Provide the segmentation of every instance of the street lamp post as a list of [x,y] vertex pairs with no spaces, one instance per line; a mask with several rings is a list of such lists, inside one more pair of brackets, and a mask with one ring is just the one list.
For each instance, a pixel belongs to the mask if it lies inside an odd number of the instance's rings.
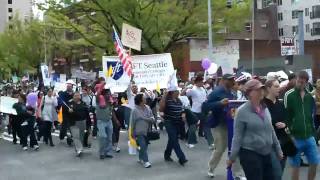
[[212,25],[212,18],[211,14],[212,14],[211,10],[212,12],[211,7],[211,0],[208,0],[208,37],[209,41],[208,56],[210,60],[212,60],[213,46],[213,40]]

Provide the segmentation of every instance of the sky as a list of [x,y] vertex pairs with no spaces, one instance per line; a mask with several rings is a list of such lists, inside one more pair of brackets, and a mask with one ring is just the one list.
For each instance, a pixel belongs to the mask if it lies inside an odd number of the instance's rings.
[[[35,17],[37,17],[41,20],[43,20],[43,11],[39,10],[37,6],[35,4],[33,7],[33,12]],[[42,3],[46,0],[35,0],[35,3]]]

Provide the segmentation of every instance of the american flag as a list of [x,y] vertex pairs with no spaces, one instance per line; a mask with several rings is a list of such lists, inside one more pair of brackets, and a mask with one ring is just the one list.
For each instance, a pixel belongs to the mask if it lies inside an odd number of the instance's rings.
[[132,61],[131,57],[126,51],[124,48],[120,39],[114,26],[113,29],[113,37],[115,48],[120,59],[120,61],[122,65],[124,70],[127,74],[130,77],[132,74]]

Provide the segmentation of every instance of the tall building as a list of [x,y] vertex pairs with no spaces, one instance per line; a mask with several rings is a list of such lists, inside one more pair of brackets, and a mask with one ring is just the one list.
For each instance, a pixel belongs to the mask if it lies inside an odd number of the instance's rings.
[[20,19],[22,19],[23,20],[32,18],[33,14],[32,9],[33,4],[33,0],[1,0],[0,3],[0,32],[3,32],[7,25],[13,17],[13,16],[18,15]]
[[320,39],[320,0],[258,0],[257,5],[258,3],[258,9],[262,9],[274,4],[276,4],[278,13],[277,15],[278,21],[278,28],[279,37],[293,37],[298,34],[298,20],[299,12],[303,13],[304,24],[304,28],[305,40],[308,41],[316,40]]

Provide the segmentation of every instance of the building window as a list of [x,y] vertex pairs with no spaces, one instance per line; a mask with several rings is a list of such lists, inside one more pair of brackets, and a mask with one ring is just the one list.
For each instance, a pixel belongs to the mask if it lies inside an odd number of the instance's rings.
[[11,13],[12,13],[12,8],[8,8],[8,12]]
[[298,34],[298,26],[293,26],[292,29],[292,34],[294,35]]
[[282,21],[283,19],[283,13],[278,13],[278,21]]
[[251,23],[249,22],[245,24],[245,29],[247,32],[251,32]]
[[314,36],[315,35],[320,35],[320,22],[315,22],[317,23],[313,23],[312,35]]
[[310,24],[306,24],[305,26],[306,30],[306,33],[310,33]]
[[300,0],[291,0],[292,5],[293,4],[298,2]]
[[281,6],[282,4],[282,0],[278,0],[278,5]]
[[313,5],[312,10],[311,18],[320,18],[320,5],[316,5],[318,6],[314,6]]
[[12,18],[12,16],[8,16],[8,17],[9,22]]
[[12,0],[8,0],[8,4],[12,4]]
[[283,34],[283,28],[279,28],[279,36],[283,36],[284,32]]
[[309,16],[310,15],[309,8],[305,8],[305,16]]
[[292,10],[292,19],[297,19],[299,16],[299,11],[298,10],[294,10],[293,12]]

